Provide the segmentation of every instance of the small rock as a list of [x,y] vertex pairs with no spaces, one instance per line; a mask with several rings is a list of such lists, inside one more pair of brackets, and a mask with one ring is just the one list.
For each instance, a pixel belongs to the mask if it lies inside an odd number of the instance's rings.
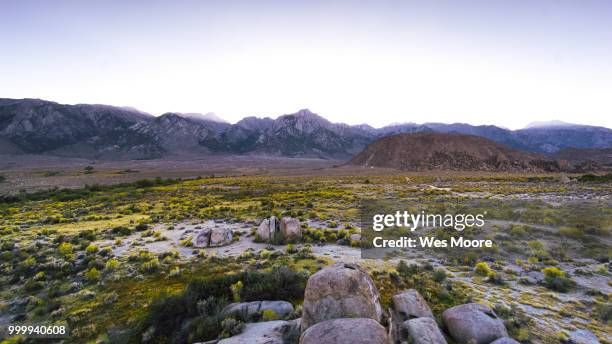
[[324,321],[316,324],[308,328],[302,335],[299,342],[301,344],[387,344],[387,336],[385,328],[376,321],[369,318],[341,318]]
[[453,339],[459,343],[468,343],[472,341],[476,344],[488,344],[497,339],[508,336],[508,335],[502,320],[488,307],[484,305],[475,303],[471,303],[453,307],[445,311],[442,316],[445,325]]
[[355,233],[350,235],[350,240],[353,241],[360,241],[361,239],[361,234]]
[[492,344],[520,344],[520,343],[513,339],[509,337],[506,337],[498,339],[491,343]]
[[427,317],[412,319],[404,322],[403,327],[407,333],[410,339],[412,344],[445,344],[447,343],[436,322],[433,318]]
[[373,281],[362,268],[355,264],[338,263],[333,265],[326,267],[312,275],[308,280],[304,296],[302,324],[302,332],[317,323],[327,320],[339,318],[371,318],[380,323],[383,314],[378,291]]

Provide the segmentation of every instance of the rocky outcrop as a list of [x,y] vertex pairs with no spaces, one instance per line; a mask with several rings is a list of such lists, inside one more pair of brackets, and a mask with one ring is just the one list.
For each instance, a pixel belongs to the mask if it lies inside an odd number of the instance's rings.
[[461,343],[489,344],[495,340],[501,338],[509,336],[502,320],[488,307],[484,305],[475,303],[471,303],[450,308],[445,311],[442,316],[445,325],[449,333],[456,342]]
[[[374,282],[362,268],[355,264],[339,263],[324,268],[311,276],[308,280],[305,291],[301,318],[290,321],[272,321],[247,324],[245,330],[239,335],[219,341],[218,344],[254,343],[259,344],[294,344],[306,344],[447,344],[446,338],[453,337],[451,342],[461,344],[519,344],[509,337],[503,322],[488,306],[474,303],[457,306],[446,310],[442,316],[445,325],[446,333],[441,330],[424,298],[414,289],[404,291],[392,297],[391,319],[386,319],[379,302],[380,297]],[[280,318],[288,318],[294,313],[293,306],[287,301],[256,301],[230,304],[220,313],[224,318],[232,317],[249,322],[259,320],[263,312],[271,311]],[[588,333],[577,333],[574,337],[589,340]],[[383,324],[389,323],[388,330]]]
[[395,295],[392,298],[392,309],[391,314],[392,318],[391,325],[391,331],[396,342],[402,342],[408,340],[404,326],[406,321],[418,318],[429,318],[433,319],[433,314],[425,301],[418,291],[411,289]]
[[210,247],[222,246],[227,245],[231,243],[233,239],[233,233],[230,229],[222,228],[213,228],[215,229],[206,228],[198,232],[193,241],[193,246],[197,248]]
[[233,303],[227,306],[223,309],[222,313],[223,317],[234,316],[247,320],[251,320],[259,317],[265,311],[273,311],[279,319],[283,319],[289,316],[294,310],[291,303],[284,301],[255,301],[253,302]]
[[310,326],[327,320],[341,318],[369,318],[378,322],[382,320],[383,313],[380,303],[380,297],[377,289],[369,275],[358,266],[354,264],[338,263],[320,270],[309,278],[305,291],[303,307],[302,331],[306,331]]
[[406,331],[408,339],[410,338],[412,344],[445,344],[447,343],[435,320],[429,317],[423,317],[419,318],[413,319],[404,322],[402,328]]
[[302,236],[300,220],[290,217],[283,217],[280,221],[276,216],[272,216],[263,220],[256,231],[257,240],[274,244],[291,243],[300,241]]
[[387,336],[385,328],[377,321],[370,318],[339,318],[320,322],[308,328],[302,335],[299,342],[301,344],[387,344]]
[[239,335],[224,339],[218,342],[218,344],[242,344],[246,343],[253,344],[284,344],[295,343],[299,337],[299,321],[285,321],[280,320],[276,321],[253,323],[246,324],[244,331]]

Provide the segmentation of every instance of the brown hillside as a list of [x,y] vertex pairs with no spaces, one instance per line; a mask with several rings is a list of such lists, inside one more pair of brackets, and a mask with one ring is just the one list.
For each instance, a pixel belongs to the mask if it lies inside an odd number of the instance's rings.
[[383,167],[414,171],[433,170],[464,170],[532,172],[557,171],[561,170],[559,163],[552,160],[548,160],[542,155],[515,150],[482,137],[451,133],[417,133],[395,135],[382,138],[370,144],[350,161],[350,164],[368,167]]

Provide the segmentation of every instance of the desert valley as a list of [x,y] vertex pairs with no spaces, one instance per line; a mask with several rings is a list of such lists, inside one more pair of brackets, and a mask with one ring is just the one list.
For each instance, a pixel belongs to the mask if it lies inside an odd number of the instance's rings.
[[[134,110],[97,105],[62,105],[45,100],[0,100],[0,270],[0,324],[27,323],[64,324],[71,335],[54,340],[65,343],[328,343],[330,332],[348,342],[365,338],[372,343],[403,342],[426,343],[611,343],[611,270],[612,190],[611,165],[612,129],[558,123],[513,131],[496,127],[459,124],[407,124],[378,128],[334,124],[306,110],[274,119],[250,117],[232,125],[212,116],[171,114],[155,117]],[[458,232],[438,225],[400,234],[407,236],[429,236],[452,241],[489,242],[477,247],[427,247],[416,249],[392,249],[364,259],[371,245],[360,217],[364,202],[397,202],[413,212],[486,214],[483,226]],[[4,334],[4,343],[21,343],[24,338]],[[478,321],[476,329],[456,319]]]

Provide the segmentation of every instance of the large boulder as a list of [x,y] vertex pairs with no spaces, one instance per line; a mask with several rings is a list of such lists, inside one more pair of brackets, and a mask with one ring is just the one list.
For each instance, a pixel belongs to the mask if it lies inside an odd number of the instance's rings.
[[250,320],[258,317],[265,311],[272,311],[281,319],[288,317],[294,310],[291,303],[284,301],[256,301],[252,302],[233,303],[225,307],[222,311],[223,316],[227,317],[232,315],[240,317],[246,320]]
[[193,246],[197,248],[199,248],[208,247],[210,243],[210,239],[212,230],[210,228],[206,228],[199,231],[195,236],[192,241]]
[[241,334],[236,336],[220,340],[217,344],[242,344],[246,343],[253,344],[284,344],[295,343],[299,335],[299,321],[286,321],[279,320],[275,321],[252,323],[246,324],[245,328]]
[[215,228],[212,232],[210,238],[209,245],[210,247],[227,245],[231,243],[233,239],[233,234],[232,230],[225,228]]
[[475,303],[471,303],[450,308],[444,312],[442,316],[445,325],[449,333],[456,342],[463,343],[488,344],[499,338],[509,336],[502,320],[488,307],[484,305]]
[[447,344],[446,340],[443,335],[434,319],[429,317],[423,317],[409,320],[403,323],[403,328],[406,332],[411,344]]
[[272,216],[263,220],[256,231],[257,238],[261,241],[276,244],[291,242],[298,242],[302,236],[301,225],[298,219],[290,217],[283,217],[280,221],[276,216]]
[[201,230],[197,233],[192,241],[194,247],[199,248],[220,246],[227,245],[231,243],[233,238],[233,234],[232,230],[225,228],[206,228]]
[[302,233],[300,221],[296,218],[288,217],[283,217],[280,222],[280,232],[282,239],[286,242],[291,243],[300,241],[302,237]]
[[411,289],[403,292],[392,297],[392,310],[391,314],[392,318],[391,327],[391,333],[395,341],[400,342],[407,340],[405,331],[403,331],[403,325],[407,320],[425,317],[434,319],[433,314],[426,302],[417,290]]
[[376,321],[369,318],[340,318],[324,321],[316,324],[308,328],[302,335],[299,342],[301,344],[387,344],[387,336],[385,328]]
[[263,220],[260,224],[256,232],[258,239],[265,242],[272,242],[276,237],[280,229],[280,225],[278,220],[276,216],[272,216]]
[[355,264],[338,263],[318,271],[309,278],[305,290],[302,316],[302,332],[317,323],[327,320],[339,318],[370,318],[380,323],[383,314],[378,291],[372,280],[362,268]]

